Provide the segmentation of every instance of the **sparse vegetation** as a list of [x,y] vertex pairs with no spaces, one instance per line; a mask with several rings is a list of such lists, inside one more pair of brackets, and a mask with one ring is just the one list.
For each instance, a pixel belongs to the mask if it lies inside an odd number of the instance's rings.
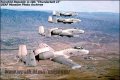
[[[69,25],[70,24],[52,24],[47,22],[47,17],[52,14],[49,10],[48,12],[42,11],[21,11],[3,10],[5,9],[1,10],[1,48],[4,49],[14,49],[12,50],[1,50],[1,59],[0,57],[1,64],[0,68],[6,68],[6,70],[13,69],[19,70],[24,69],[22,70],[31,69],[64,69],[68,70],[70,69],[70,73],[65,75],[59,74],[38,74],[24,75],[18,74],[16,78],[15,76],[17,75],[11,75],[7,74],[5,75],[1,73],[0,80],[4,79],[15,80],[26,80],[32,79],[34,78],[40,80],[40,79],[44,79],[53,80],[51,79],[60,80],[118,80],[120,79],[119,68],[119,36],[118,38],[119,32],[119,24],[118,20],[119,18],[117,13],[86,13],[88,12],[81,13],[77,16],[76,17],[81,19],[82,21],[81,23]],[[20,62],[19,62],[13,65],[8,65],[11,63],[15,63],[16,61],[15,57],[17,53],[17,50],[13,50],[17,48],[19,44],[26,44],[28,48],[34,49],[38,43],[42,43],[40,42],[44,42],[52,46],[55,50],[59,50],[76,45],[85,47],[86,48],[90,50],[90,54],[87,56],[91,56],[93,57],[88,59],[83,56],[72,57],[70,58],[83,66],[81,69],[73,70],[71,70],[71,69],[66,66],[47,60],[42,61],[44,60],[39,61],[37,66],[33,68],[24,66],[25,65]],[[83,29],[85,29],[86,32],[78,38],[71,38],[71,39],[64,37],[65,38],[57,37],[45,38],[40,36],[37,34],[37,30],[40,25],[42,25],[48,28],[51,27],[60,27],[62,26],[63,28],[70,27],[75,27]]]

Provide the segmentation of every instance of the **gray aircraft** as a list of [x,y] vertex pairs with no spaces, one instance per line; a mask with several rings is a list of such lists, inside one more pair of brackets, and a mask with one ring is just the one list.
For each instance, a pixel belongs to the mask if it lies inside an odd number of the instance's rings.
[[48,18],[48,22],[53,23],[60,23],[69,24],[76,23],[82,21],[80,19],[72,18],[57,18],[50,16]]
[[84,33],[84,30],[74,28],[68,29],[54,28],[48,29],[44,29],[43,25],[42,27],[41,25],[39,28],[39,33],[40,35],[49,37],[57,35],[57,36],[61,36],[72,37],[79,37],[79,35]]
[[74,16],[78,14],[75,12],[69,12],[71,11],[67,12],[60,11],[62,12],[58,11],[53,11],[53,16]]
[[72,69],[76,69],[81,67],[82,66],[74,62],[70,59],[68,59],[72,56],[85,55],[89,54],[89,50],[87,50],[81,47],[75,47],[62,50],[58,51],[56,51],[52,48],[46,44],[44,43],[40,43],[42,44],[39,44],[38,48],[37,48],[30,53],[27,53],[27,50],[26,45],[20,45],[19,48],[18,57],[21,61],[25,63],[25,65],[30,66],[37,66],[36,61],[43,60],[49,60],[59,63],[63,64],[72,68]]

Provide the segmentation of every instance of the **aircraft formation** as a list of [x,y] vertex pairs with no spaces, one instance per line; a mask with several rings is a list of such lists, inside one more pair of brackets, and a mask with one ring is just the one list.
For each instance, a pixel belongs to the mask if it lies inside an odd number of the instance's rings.
[[[26,65],[29,66],[37,66],[37,65],[36,61],[43,60],[48,60],[48,59],[55,62],[66,65],[72,68],[72,69],[76,69],[81,67],[82,66],[76,63],[70,59],[68,59],[72,56],[85,55],[89,54],[89,50],[87,50],[82,47],[76,46],[71,48],[65,49],[58,51],[56,51],[45,43],[40,43],[38,47],[30,52],[28,52],[26,45],[19,45],[19,48],[17,58]],[[78,37],[81,35],[79,34],[84,34],[85,31],[81,29],[74,28],[68,29],[57,28],[45,29],[44,26],[40,26],[39,28],[39,32],[38,33],[42,36],[48,37],[57,36],[55,35],[59,36],[74,37]],[[73,16],[77,15],[77,13],[71,12],[61,12],[53,11],[53,16]],[[63,20],[61,19],[62,22],[65,23],[63,22],[70,24],[68,23],[74,22],[72,23],[77,22],[81,21],[79,19],[69,18],[65,19],[65,17]],[[49,15],[48,20],[48,22],[52,21],[51,17]],[[56,18],[57,22],[59,22],[60,18]]]

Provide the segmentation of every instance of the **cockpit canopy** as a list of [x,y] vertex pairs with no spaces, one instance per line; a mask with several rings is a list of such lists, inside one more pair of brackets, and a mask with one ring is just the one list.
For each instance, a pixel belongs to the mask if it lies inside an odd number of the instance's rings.
[[85,49],[81,46],[75,46],[74,49]]

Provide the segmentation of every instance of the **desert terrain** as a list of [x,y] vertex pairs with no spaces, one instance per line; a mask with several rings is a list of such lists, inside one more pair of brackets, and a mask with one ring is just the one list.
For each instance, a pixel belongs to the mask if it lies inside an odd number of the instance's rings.
[[[8,10],[3,10],[2,13],[1,35],[1,59],[0,57],[1,64],[0,69],[1,67],[0,76],[1,74],[0,79],[3,80],[55,80],[119,80],[120,76],[119,71],[119,31],[118,32],[119,27],[119,23],[115,22],[116,18],[115,14],[113,14],[115,17],[108,17],[112,19],[107,19],[106,21],[106,16],[102,16],[102,19],[104,18],[104,20],[102,20],[98,17],[105,14],[97,15],[97,12],[90,15],[95,15],[97,16],[90,16],[88,18],[89,13],[83,13],[77,16],[79,18],[83,19],[83,22],[76,24],[69,25],[65,24],[51,24],[46,21],[47,17],[42,18],[40,17],[51,15],[50,13],[46,12],[36,12],[32,11],[28,13],[27,12],[17,11],[13,14],[17,17],[13,17],[13,15],[9,15],[13,12]],[[46,43],[50,46],[55,50],[60,50],[76,46],[81,46],[90,51],[89,55],[74,56],[69,59],[71,59],[82,66],[80,69],[77,69],[73,70],[67,66],[48,60],[43,60],[37,61],[37,66],[35,67],[31,67],[25,66],[23,62],[18,61],[16,57],[18,52],[18,45],[23,44],[27,45],[28,52],[32,52],[38,45],[40,43]],[[37,31],[38,31],[38,26],[43,25],[48,27],[49,29],[48,25],[51,27],[56,26],[66,28],[76,27],[81,28],[85,30],[85,34],[81,34],[81,36],[77,38],[59,37],[52,37],[48,38],[40,36]],[[28,73],[23,73],[28,70]],[[95,26],[94,21],[96,21],[96,25]],[[26,18],[27,19],[23,20],[25,16]],[[21,15],[21,18],[19,18],[19,15]],[[109,15],[107,14],[108,16],[112,14],[109,13]],[[7,13],[9,12],[10,14]]]

